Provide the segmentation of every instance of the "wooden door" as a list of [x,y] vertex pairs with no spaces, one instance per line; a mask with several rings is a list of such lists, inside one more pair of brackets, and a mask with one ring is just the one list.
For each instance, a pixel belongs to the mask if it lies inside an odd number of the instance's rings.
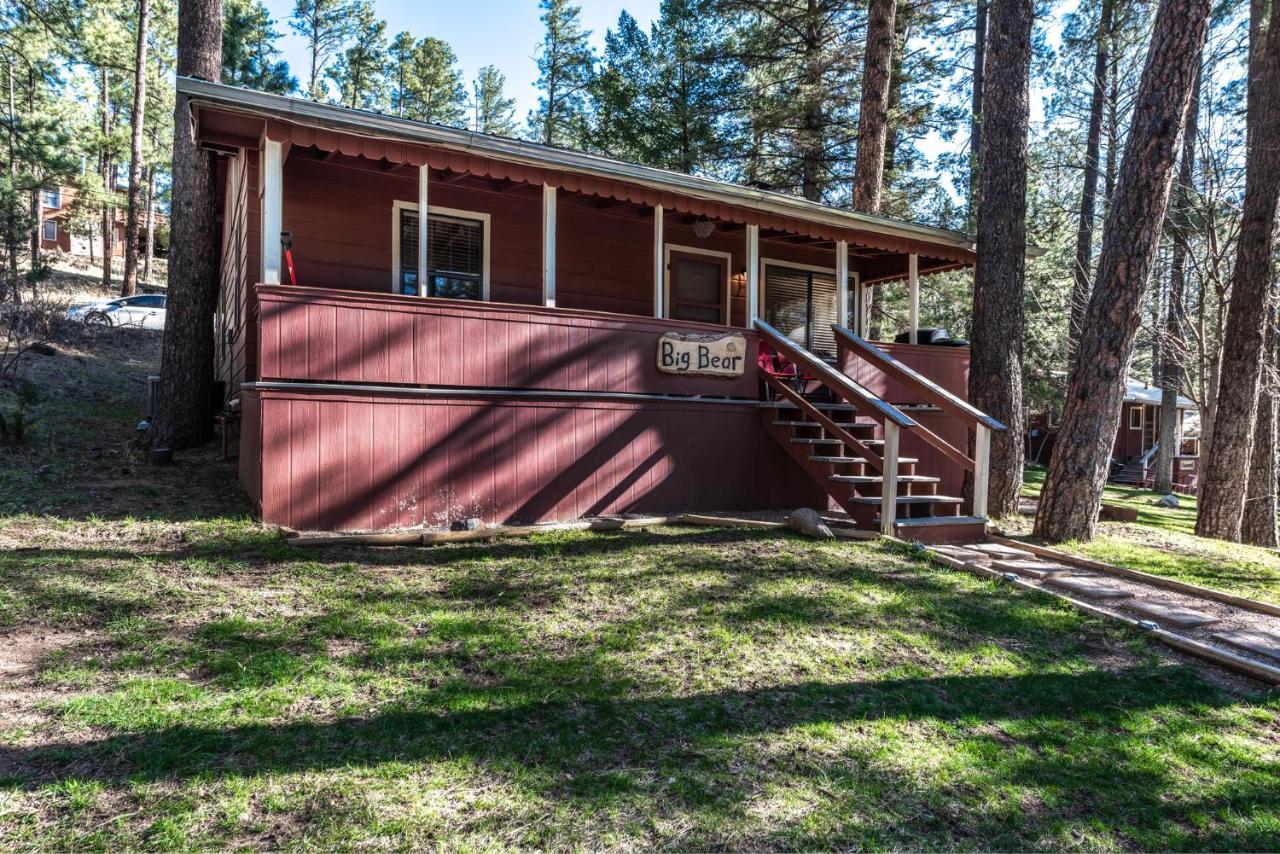
[[670,253],[668,268],[669,280],[667,316],[671,318],[719,324],[728,324],[727,292],[728,288],[728,263],[725,257],[678,251],[673,249]]

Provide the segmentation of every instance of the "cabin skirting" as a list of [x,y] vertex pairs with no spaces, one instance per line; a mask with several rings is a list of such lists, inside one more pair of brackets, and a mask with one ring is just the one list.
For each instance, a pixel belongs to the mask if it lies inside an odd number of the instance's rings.
[[299,529],[366,529],[443,524],[473,516],[504,524],[562,521],[600,514],[828,507],[828,496],[802,472],[763,430],[757,408],[749,402],[725,402],[509,395],[400,389],[337,391],[277,384],[270,388],[246,387],[242,393],[241,478],[264,521]]

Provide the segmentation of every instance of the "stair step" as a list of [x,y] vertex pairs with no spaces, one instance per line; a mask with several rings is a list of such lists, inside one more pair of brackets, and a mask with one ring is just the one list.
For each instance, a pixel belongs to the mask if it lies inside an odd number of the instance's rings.
[[895,527],[906,528],[959,525],[980,525],[985,526],[987,518],[972,516],[954,516],[952,517],[936,517],[902,518],[895,519]]
[[[773,424],[779,426],[790,427],[823,428],[825,426],[815,421],[775,420]],[[874,425],[868,422],[837,422],[835,423],[843,429],[872,429]]]
[[[841,475],[837,474],[828,476],[830,480],[848,483],[879,483],[883,481],[883,477],[879,475]],[[931,476],[917,475],[899,475],[897,479],[898,483],[916,483],[920,484],[939,483],[941,478]]]
[[[839,456],[825,455],[811,455],[809,459],[812,461],[842,464],[855,463],[864,463],[867,461],[860,457]],[[897,459],[900,464],[913,464],[918,463],[918,458],[901,456]]]
[[[957,497],[934,495],[913,495],[909,496],[896,496],[896,504],[948,504],[952,505],[962,503],[962,499]],[[880,505],[883,500],[878,496],[853,496],[850,501],[857,504]],[[957,517],[948,517],[953,519]]]
[[793,443],[808,444],[825,444],[844,445],[843,440],[836,438],[819,438],[797,437],[793,437],[788,440]]
[[[810,401],[813,406],[822,411],[830,411],[853,412],[858,411],[857,407],[846,403],[826,403]],[[762,401],[758,405],[763,408],[768,408],[794,410],[798,410],[800,408],[789,401]]]

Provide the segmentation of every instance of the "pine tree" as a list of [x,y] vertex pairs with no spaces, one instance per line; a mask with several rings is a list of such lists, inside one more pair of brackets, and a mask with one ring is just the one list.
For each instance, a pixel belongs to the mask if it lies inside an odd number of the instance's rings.
[[868,7],[867,44],[865,53],[859,118],[857,152],[852,192],[852,205],[855,210],[872,213],[879,212],[884,173],[884,158],[888,127],[888,108],[894,47],[894,22],[897,0],[871,0]]
[[505,96],[505,77],[495,66],[487,65],[480,68],[473,84],[473,97],[471,105],[473,118],[472,130],[482,133],[511,137],[516,133],[515,100]]
[[222,82],[243,87],[281,94],[289,94],[297,89],[297,80],[290,75],[288,63],[278,58],[281,52],[275,45],[281,34],[275,29],[274,22],[262,0],[226,0],[224,12]]
[[1078,359],[1070,381],[1062,421],[1035,521],[1035,535],[1050,541],[1093,538],[1114,440],[1119,424],[1126,376],[1133,354],[1135,338],[1163,223],[1177,158],[1176,154],[1205,37],[1210,0],[1162,0],[1157,14],[1115,192],[1107,214],[1098,269],[1078,345]]
[[352,109],[376,110],[386,102],[386,74],[387,64],[386,23],[376,17],[372,3],[366,0],[357,4],[354,19],[351,23],[352,43],[339,57],[330,70],[329,76],[338,91],[338,103]]
[[415,47],[415,41],[411,32],[403,31],[395,36],[388,49],[389,66],[386,72],[390,88],[391,112],[400,117],[406,116],[408,101],[408,88]]
[[137,0],[137,8],[133,103],[131,113],[130,159],[128,172],[124,262],[121,291],[122,296],[132,295],[137,291],[139,241],[142,209],[143,136],[145,129],[145,108],[150,17],[151,7],[150,0]]
[[540,5],[545,32],[537,53],[537,64],[540,74],[537,84],[541,94],[538,107],[530,113],[527,121],[531,135],[545,145],[581,146],[587,136],[586,91],[594,71],[595,58],[588,42],[590,33],[582,28],[579,18],[581,9],[568,0],[542,0]]
[[440,39],[430,37],[420,40],[414,47],[407,84],[406,115],[416,120],[460,127],[466,123],[466,91],[461,71],[457,68],[457,59],[451,47]]
[[309,68],[306,95],[313,100],[327,100],[328,92],[324,79],[329,63],[342,52],[350,40],[354,37],[358,19],[359,0],[296,0],[289,24],[291,29],[305,40],[309,58]]

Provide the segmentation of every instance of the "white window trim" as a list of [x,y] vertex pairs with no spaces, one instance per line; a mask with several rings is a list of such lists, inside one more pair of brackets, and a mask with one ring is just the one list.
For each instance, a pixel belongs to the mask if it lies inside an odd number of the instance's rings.
[[[41,228],[42,232],[41,236],[42,240],[51,241],[57,241],[59,236],[58,227],[58,221],[54,219],[45,219],[42,223]],[[51,225],[53,229],[53,236],[48,236],[48,229]]]
[[58,190],[48,190],[44,191],[44,195],[43,206],[52,210],[62,210],[62,194],[60,189]]
[[[428,205],[428,215],[438,215],[478,221],[483,224],[482,271],[482,301],[490,301],[490,255],[492,234],[490,214],[433,205]],[[394,293],[399,293],[399,282],[401,255],[399,222],[402,211],[419,212],[419,203],[396,200],[393,202],[392,219],[392,260],[390,290]],[[419,271],[419,296],[425,296],[425,271]]]
[[[1145,420],[1145,407],[1141,405],[1131,406],[1129,413],[1128,426],[1129,430],[1135,431],[1139,431],[1144,428]],[[1134,415],[1138,414],[1138,423],[1134,425]]]
[[671,319],[671,256],[672,252],[721,258],[725,260],[725,273],[723,287],[723,307],[721,325],[730,325],[731,309],[730,300],[731,296],[730,283],[732,276],[732,253],[727,251],[713,250],[697,247],[674,244],[664,244],[663,268],[664,272],[662,318]]

